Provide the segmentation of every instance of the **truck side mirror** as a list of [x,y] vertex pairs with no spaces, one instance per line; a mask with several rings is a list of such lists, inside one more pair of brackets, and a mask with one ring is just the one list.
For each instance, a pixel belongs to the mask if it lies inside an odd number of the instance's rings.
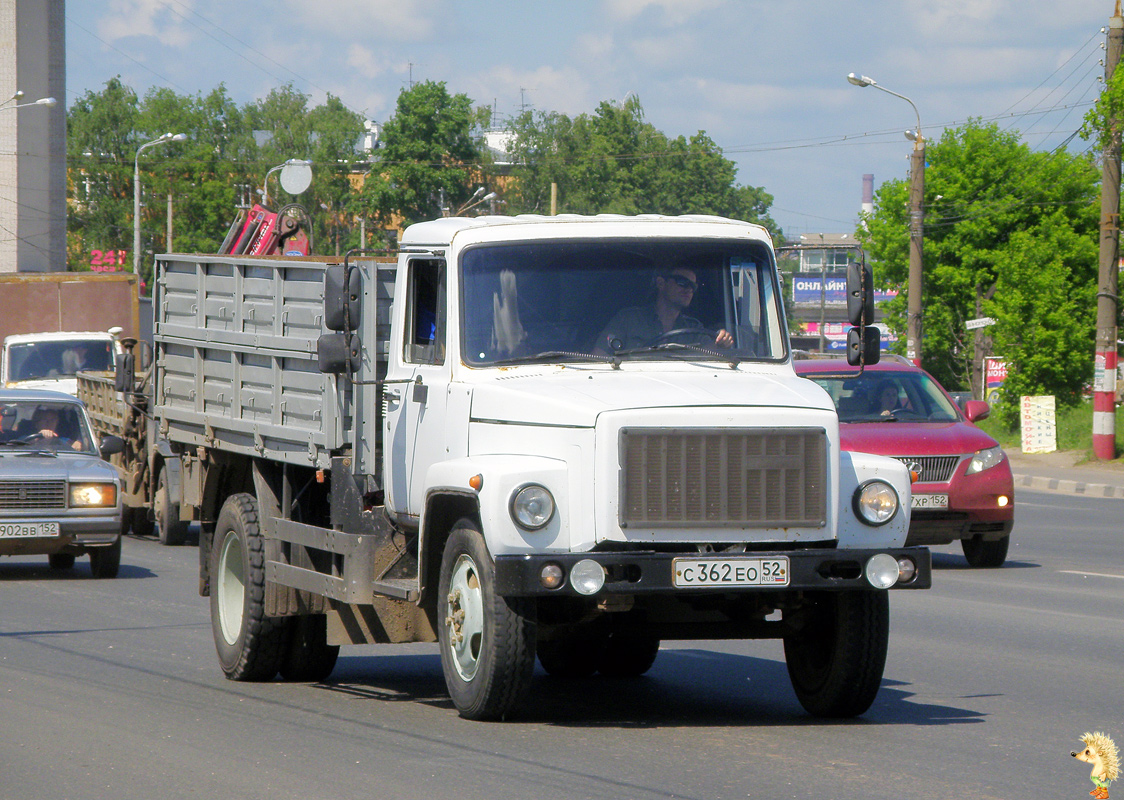
[[135,363],[134,356],[132,352],[115,355],[115,391],[120,392],[130,393],[134,391],[135,383]]
[[847,340],[847,360],[849,365],[854,366],[863,365],[867,366],[875,364],[880,360],[880,329],[868,326],[860,328],[855,326],[848,331]]
[[361,365],[359,339],[350,333],[334,333],[332,334],[322,334],[317,341],[317,358],[320,372],[329,374],[354,373],[358,371]]
[[100,455],[107,460],[109,456],[124,452],[125,444],[123,439],[114,435],[106,435],[100,438],[99,447]]
[[324,280],[324,315],[325,325],[329,330],[339,332],[355,331],[358,327],[360,312],[360,277],[357,269],[344,265],[329,265],[325,271]]
[[847,268],[847,305],[848,317],[852,326],[870,325],[874,319],[874,298],[872,269],[864,262],[850,262]]

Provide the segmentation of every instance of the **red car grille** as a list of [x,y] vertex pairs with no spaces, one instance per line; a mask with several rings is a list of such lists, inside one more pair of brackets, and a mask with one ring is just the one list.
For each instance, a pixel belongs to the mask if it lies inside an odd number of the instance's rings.
[[955,455],[953,456],[894,456],[912,470],[919,470],[920,474],[919,482],[923,483],[938,482],[949,482],[962,456]]

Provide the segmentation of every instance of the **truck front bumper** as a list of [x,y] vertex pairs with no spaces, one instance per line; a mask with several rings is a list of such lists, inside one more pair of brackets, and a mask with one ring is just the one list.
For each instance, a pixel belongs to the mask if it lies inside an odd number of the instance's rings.
[[[503,596],[580,596],[569,579],[573,566],[583,561],[594,561],[605,570],[606,580],[597,596],[616,594],[766,592],[801,590],[817,591],[870,590],[874,588],[865,576],[866,565],[874,555],[887,554],[896,560],[907,559],[915,566],[914,575],[907,581],[898,581],[891,589],[927,589],[931,587],[931,553],[926,547],[880,549],[819,549],[738,553],[660,553],[648,551],[502,555],[495,557],[497,593]],[[673,581],[673,562],[677,559],[702,559],[716,567],[718,575],[728,571],[722,568],[728,562],[734,564],[747,558],[766,560],[784,558],[788,559],[788,580],[782,584],[682,586]],[[542,578],[545,568],[559,567],[564,577],[558,588],[547,588]]]

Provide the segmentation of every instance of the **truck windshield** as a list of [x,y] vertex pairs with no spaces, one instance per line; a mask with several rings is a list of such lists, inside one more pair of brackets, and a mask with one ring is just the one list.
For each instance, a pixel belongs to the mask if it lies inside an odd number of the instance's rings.
[[561,361],[673,358],[732,360],[775,360],[785,358],[787,339],[771,253],[765,244],[749,240],[622,239],[618,240],[560,240],[479,246],[466,250],[461,262],[462,304],[462,339],[466,364],[482,366],[538,360]]
[[9,346],[8,355],[10,360],[9,379],[13,381],[24,381],[72,377],[80,370],[99,371],[113,370],[112,342],[104,339],[73,339],[69,340],[47,340],[35,342],[14,343]]

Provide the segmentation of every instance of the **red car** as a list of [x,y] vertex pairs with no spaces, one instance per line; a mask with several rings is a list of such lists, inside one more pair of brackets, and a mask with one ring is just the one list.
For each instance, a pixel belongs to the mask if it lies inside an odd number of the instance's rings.
[[990,408],[985,401],[967,401],[963,413],[941,385],[924,370],[891,355],[887,360],[866,368],[860,376],[847,374],[858,371],[837,360],[799,360],[793,363],[797,373],[816,382],[830,394],[839,412],[841,449],[891,456],[905,463],[915,475],[907,545],[945,545],[959,539],[969,564],[975,567],[1000,567],[1006,559],[1013,523],[1013,480],[1009,459],[995,440],[972,423],[986,417]]

